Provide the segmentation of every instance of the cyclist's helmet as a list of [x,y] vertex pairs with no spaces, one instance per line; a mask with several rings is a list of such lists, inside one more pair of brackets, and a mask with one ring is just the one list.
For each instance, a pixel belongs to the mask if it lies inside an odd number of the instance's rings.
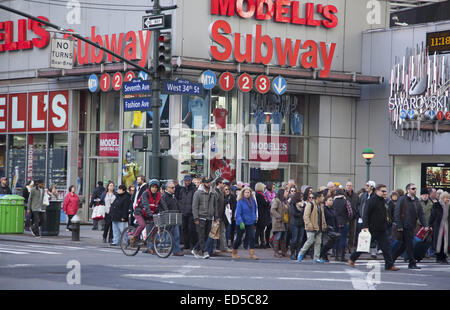
[[150,179],[149,186],[150,187],[154,186],[152,185],[157,185],[158,189],[160,186],[160,182],[156,179],[152,179],[151,181]]

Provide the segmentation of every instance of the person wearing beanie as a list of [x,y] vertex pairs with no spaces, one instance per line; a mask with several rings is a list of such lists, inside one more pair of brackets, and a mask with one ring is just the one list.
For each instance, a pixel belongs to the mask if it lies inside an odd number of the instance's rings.
[[192,209],[193,196],[197,189],[195,185],[192,181],[192,177],[190,175],[186,175],[183,180],[184,186],[181,187],[178,198],[180,210],[182,214],[182,235],[183,239],[184,249],[191,249],[197,242],[197,233],[195,227],[193,216]]
[[430,218],[431,212],[433,205],[433,203],[429,197],[429,193],[428,189],[424,188],[422,189],[421,190],[421,195],[419,200],[424,212],[426,221],[428,222],[429,218]]

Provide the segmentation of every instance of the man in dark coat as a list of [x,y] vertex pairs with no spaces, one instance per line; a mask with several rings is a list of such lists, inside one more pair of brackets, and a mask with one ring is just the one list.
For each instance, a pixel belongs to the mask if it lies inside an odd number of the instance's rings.
[[[177,200],[175,196],[176,185],[173,181],[169,181],[166,185],[165,192],[161,199],[159,206],[159,212],[169,212],[178,213],[180,212]],[[181,251],[180,246],[180,238],[179,225],[171,226],[172,233],[174,238],[174,256],[182,256],[185,254]]]
[[416,265],[416,261],[413,254],[414,250],[413,240],[418,219],[420,221],[421,225],[425,227],[427,225],[423,209],[416,195],[417,188],[415,184],[411,183],[406,186],[407,195],[400,197],[398,200],[395,208],[394,219],[396,226],[397,232],[401,233],[402,235],[401,245],[393,255],[393,259],[394,261],[406,250],[409,262],[408,269],[422,269]]
[[[385,206],[387,195],[387,190],[386,186],[382,184],[378,184],[374,195],[368,201],[364,214],[362,231],[370,231],[371,237],[372,239],[377,241],[383,253],[385,264],[385,270],[396,271],[400,269],[394,266],[390,251],[390,245],[387,234],[387,211]],[[351,267],[355,267],[355,261],[359,258],[362,253],[355,250],[350,257],[349,264]]]
[[130,194],[126,191],[127,189],[125,185],[120,185],[115,195],[116,197],[111,206],[110,210],[111,222],[112,220],[113,234],[114,238],[111,244],[113,246],[119,245],[121,233],[126,229],[126,227],[128,220],[128,215],[129,209],[131,202],[130,198]]
[[13,193],[7,184],[7,179],[6,177],[2,177],[0,183],[0,195],[8,195]]
[[181,187],[178,198],[179,203],[179,207],[182,214],[182,233],[183,239],[184,249],[189,249],[197,243],[197,235],[193,218],[192,209],[193,196],[197,188],[192,182],[192,178],[189,174],[184,177],[184,186]]
[[352,209],[353,215],[352,219],[350,219],[349,228],[349,235],[348,239],[347,244],[348,249],[351,251],[353,250],[355,238],[357,219],[357,214],[359,198],[357,194],[354,191],[352,181],[351,183],[350,181],[346,183],[346,190],[345,194],[348,201],[350,201]]
[[[100,181],[97,183],[97,187],[94,190],[92,194],[91,200],[89,204],[89,207],[92,208],[96,205],[95,204],[101,200],[102,195],[106,190],[103,185],[103,183],[104,182]],[[93,221],[93,225],[92,230],[98,230],[98,222],[100,221],[94,220]]]

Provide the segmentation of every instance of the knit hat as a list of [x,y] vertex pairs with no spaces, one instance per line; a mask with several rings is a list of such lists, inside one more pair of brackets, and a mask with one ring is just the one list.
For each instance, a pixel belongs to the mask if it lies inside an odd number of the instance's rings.
[[193,180],[192,179],[191,175],[185,175],[183,181],[189,180]]
[[375,188],[376,187],[376,183],[373,181],[369,181],[365,184],[368,185],[371,187]]
[[429,194],[428,189],[426,188],[422,188],[421,191],[420,195],[421,193],[421,195],[428,194]]

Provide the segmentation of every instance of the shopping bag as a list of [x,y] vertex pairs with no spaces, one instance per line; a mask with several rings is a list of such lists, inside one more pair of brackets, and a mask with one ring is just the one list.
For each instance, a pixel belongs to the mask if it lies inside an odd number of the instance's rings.
[[219,222],[215,221],[212,224],[210,234],[209,232],[209,237],[213,239],[220,239],[220,226]]
[[92,213],[92,219],[97,221],[100,220],[104,219],[105,215],[105,206],[103,205],[97,205],[99,206],[95,206]]
[[363,252],[370,253],[371,235],[369,231],[361,231],[358,237],[358,241],[357,252]]

